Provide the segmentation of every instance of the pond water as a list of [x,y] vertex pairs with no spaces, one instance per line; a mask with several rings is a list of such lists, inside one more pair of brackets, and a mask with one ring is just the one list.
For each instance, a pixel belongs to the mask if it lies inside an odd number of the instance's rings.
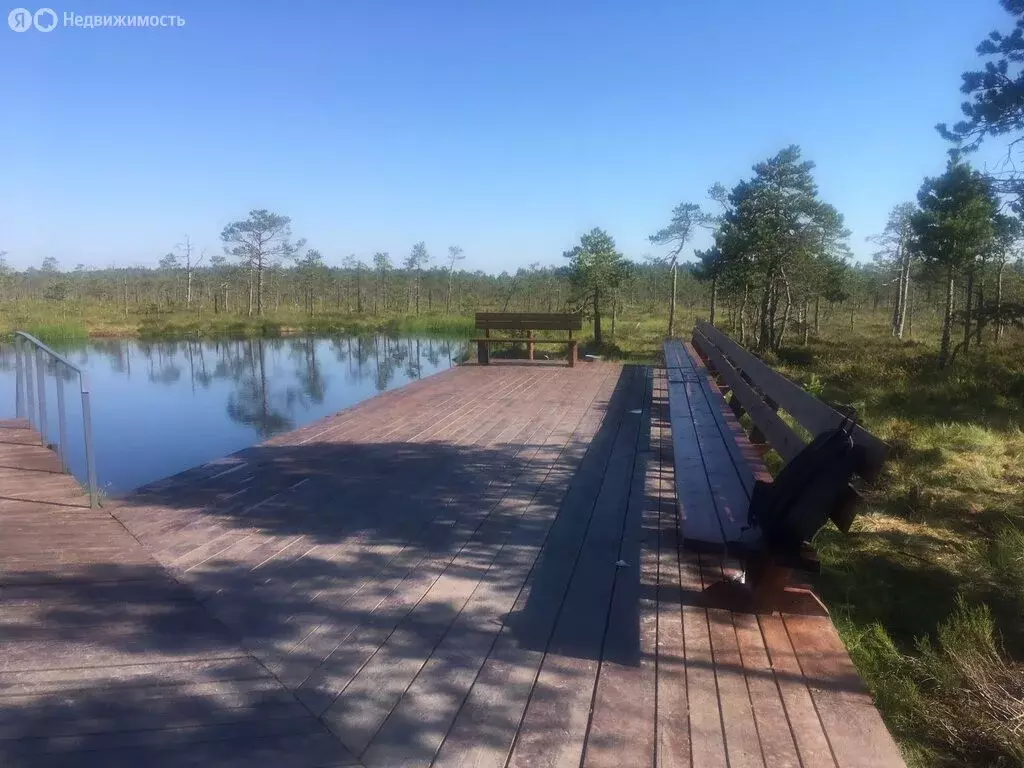
[[[110,339],[57,348],[62,354],[89,374],[92,397],[92,422],[99,484],[107,495],[117,496],[141,485],[247,447],[277,433],[293,429],[357,403],[377,394],[451,367],[465,345],[458,341],[377,336],[358,338],[297,338],[162,342]],[[86,477],[78,376],[66,382],[69,466],[78,479]],[[11,346],[0,348],[0,418],[13,418],[16,408],[14,358]],[[55,380],[48,375],[49,439],[57,441]]]

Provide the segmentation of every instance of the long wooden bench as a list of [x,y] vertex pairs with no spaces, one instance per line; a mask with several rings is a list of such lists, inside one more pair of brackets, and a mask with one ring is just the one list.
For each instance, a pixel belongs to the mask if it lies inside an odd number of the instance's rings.
[[[694,331],[692,344],[669,339],[664,348],[683,547],[694,551],[719,553],[742,560],[748,586],[762,603],[776,599],[795,571],[817,571],[820,567],[815,550],[807,543],[797,556],[768,551],[757,528],[747,528],[747,513],[756,480],[771,482],[762,458],[769,448],[774,448],[786,463],[804,448],[807,440],[778,414],[781,409],[812,436],[840,426],[845,416],[770,367],[711,325],[700,321]],[[854,428],[853,440],[863,451],[864,460],[860,475],[866,482],[874,478],[880,470],[888,452],[885,443],[861,427]],[[830,519],[844,532],[848,531],[856,515],[857,491],[850,487],[840,508],[833,512]],[[753,426],[749,436],[739,421],[745,413]]]
[[[477,312],[475,318],[475,326],[478,331],[483,331],[484,336],[475,338],[478,362],[484,366],[490,362],[490,344],[519,342],[528,344],[528,359],[534,360],[534,348],[536,343],[568,344],[568,365],[573,368],[577,360],[578,340],[573,338],[573,332],[582,330],[582,315],[567,313],[513,313]],[[568,331],[568,338],[536,338],[535,331]],[[518,332],[519,335],[491,337],[491,331]],[[523,337],[523,332],[529,333]]]

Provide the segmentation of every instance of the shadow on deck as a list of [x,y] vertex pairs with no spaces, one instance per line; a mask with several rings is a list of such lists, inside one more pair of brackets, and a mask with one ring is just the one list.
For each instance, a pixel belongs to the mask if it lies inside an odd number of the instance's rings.
[[[49,587],[38,569],[6,570],[0,590],[0,754],[5,765],[348,765],[358,760],[367,765],[641,765],[672,757],[697,766],[719,754],[775,766],[777,756],[834,758],[836,748],[810,702],[865,697],[857,675],[821,675],[786,660],[799,652],[796,629],[758,629],[758,619],[702,605],[702,581],[722,567],[679,552],[664,383],[647,369],[600,364],[576,368],[476,367],[400,389],[319,423],[139,490],[110,511],[141,546],[132,558],[63,566]],[[757,730],[770,722],[770,707],[783,712],[779,735],[766,748]],[[846,652],[822,645],[819,654]]]

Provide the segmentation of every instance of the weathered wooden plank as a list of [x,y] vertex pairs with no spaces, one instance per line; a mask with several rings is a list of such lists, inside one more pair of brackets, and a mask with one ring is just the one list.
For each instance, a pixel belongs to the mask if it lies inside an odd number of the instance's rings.
[[702,372],[692,371],[682,384],[669,383],[670,408],[672,415],[677,484],[683,519],[684,544],[692,549],[721,552],[729,546],[743,544],[748,499],[744,485],[736,469],[726,437],[722,434],[716,414],[717,408],[709,399],[699,381]]
[[691,753],[693,765],[710,768],[725,768],[728,764],[715,664],[712,650],[708,611],[699,605],[698,595],[707,586],[702,581],[698,556],[692,553],[682,553],[680,557],[680,583],[682,591],[689,595],[682,606],[687,698],[688,702]]
[[656,492],[658,456],[651,451],[651,381],[647,379],[642,414],[630,414],[630,418],[640,418],[640,436],[635,454],[625,519],[623,523],[611,602],[609,608],[583,761],[585,766],[651,765],[656,750],[655,713],[657,634],[658,521],[660,502]]
[[[619,380],[614,392],[604,394],[591,404],[586,417],[594,435],[576,472],[567,482],[566,495],[536,563],[513,609],[441,747],[435,761],[435,766],[504,766],[515,739],[574,569],[574,565],[583,542],[615,439],[625,414],[624,400],[628,394],[626,382]],[[606,412],[601,400],[609,402]]]
[[6,754],[0,748],[0,755],[6,768],[133,768],[212,768],[278,768],[286,765],[290,768],[336,768],[360,765],[355,757],[347,753],[329,733],[321,732],[308,735],[253,736],[196,742],[180,741],[176,743],[94,751],[50,754]]
[[90,752],[145,747],[154,751],[179,745],[187,745],[209,741],[231,740],[243,742],[248,739],[282,735],[314,735],[324,732],[323,725],[307,716],[301,719],[262,719],[254,717],[238,722],[210,723],[206,725],[123,731],[108,733],[94,733],[38,739],[9,740],[2,745],[7,754],[13,757],[28,756],[35,758],[50,754]]
[[786,614],[783,619],[798,662],[810,692],[836,761],[841,768],[884,768],[903,765],[899,750],[885,726],[829,617]]
[[[171,711],[164,712],[160,717],[175,717],[198,704],[205,708],[214,706],[225,709],[251,708],[266,703],[295,705],[294,697],[269,676],[250,679],[207,681],[200,677],[177,678],[185,682],[143,683],[151,679],[137,669],[138,664],[106,668],[115,671],[129,671],[129,675],[114,682],[104,675],[104,668],[92,668],[93,675],[89,679],[78,678],[79,686],[74,688],[73,681],[62,681],[64,686],[50,690],[30,688],[32,692],[18,693],[4,692],[0,704],[0,726],[10,739],[13,727],[26,723],[35,728],[43,727],[47,732],[35,735],[59,735],[52,729],[60,727],[73,732],[91,733],[109,729],[109,723],[102,720],[113,714],[127,714],[131,716],[150,717],[154,708],[169,707]],[[162,726],[156,725],[125,728],[131,730]],[[92,718],[93,725],[82,725],[84,718]],[[202,662],[188,662],[192,668]],[[95,722],[103,722],[103,727],[97,728]]]
[[733,619],[742,667],[744,672],[757,725],[761,749],[766,765],[772,768],[799,768],[801,764],[780,693],[765,646],[756,615],[748,613],[733,613]]
[[211,696],[193,688],[164,690],[145,689],[149,696],[114,694],[108,696],[62,697],[56,700],[45,700],[35,706],[18,701],[4,700],[3,706],[18,707],[17,711],[0,711],[0,740],[27,739],[65,740],[76,749],[75,739],[126,732],[186,728],[192,729],[265,720],[309,720],[309,712],[296,702],[290,692],[277,685],[259,695],[249,694],[249,701],[238,703],[230,699],[229,695]]
[[[509,761],[510,766],[535,765],[560,765],[568,761],[579,762],[583,752],[604,632],[607,620],[634,461],[633,456],[639,436],[640,419],[626,419],[617,433],[582,548],[521,727],[519,735]],[[628,410],[642,406],[646,381],[634,369],[627,369],[630,377],[626,406]]]
[[678,340],[674,339],[668,339],[663,344],[663,352],[665,360],[665,367],[669,370],[670,381],[672,381],[672,370],[690,369],[690,363],[686,357]]
[[717,552],[725,548],[726,538],[718,517],[712,492],[706,472],[701,448],[690,412],[690,388],[685,384],[675,384],[669,382],[668,388],[675,484],[679,508],[680,522],[684,545],[699,548],[707,548]]
[[725,542],[729,545],[745,541],[744,528],[746,524],[749,499],[729,450],[731,439],[724,436],[718,422],[718,416],[721,412],[714,403],[710,402],[704,389],[699,382],[695,384],[688,383],[683,385],[687,390],[691,416],[703,463]]
[[690,738],[683,627],[679,559],[680,528],[674,482],[674,473],[666,380],[657,376],[652,419],[656,431],[659,468],[655,497],[659,500],[657,596],[657,655],[656,768],[690,768]]
[[[761,744],[741,657],[731,611],[720,608],[707,608],[712,653],[715,667],[719,702],[729,766],[733,768],[759,768],[765,765],[761,750]],[[723,575],[720,563],[714,556],[700,555],[702,582],[706,587],[722,580]]]
[[36,669],[0,673],[0,696],[36,696],[55,693],[70,693],[80,690],[117,688],[123,690],[153,686],[177,686],[190,684],[198,680],[205,683],[251,681],[270,679],[269,673],[248,655],[233,655],[200,660],[147,663],[131,663],[113,666]]
[[802,768],[834,768],[836,764],[833,758],[830,746],[787,633],[782,617],[778,615],[761,615],[759,619],[759,624],[798,753]]

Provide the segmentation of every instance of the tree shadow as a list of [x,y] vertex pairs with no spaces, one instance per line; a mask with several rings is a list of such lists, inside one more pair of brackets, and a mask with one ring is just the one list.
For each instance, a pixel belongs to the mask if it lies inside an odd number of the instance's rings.
[[645,440],[649,425],[649,376],[641,369],[624,367],[595,432],[546,438],[558,421],[511,423],[480,410],[479,441],[470,445],[440,438],[418,442],[388,441],[386,408],[345,438],[325,421],[140,489],[107,509],[150,551],[158,565],[132,568],[113,564],[85,568],[46,588],[15,573],[5,580],[0,627],[5,649],[0,666],[0,751],[4,765],[207,765],[317,764],[365,753],[369,764],[429,764],[453,723],[478,749],[508,750],[530,695],[547,695],[532,677],[510,687],[493,683],[503,672],[539,663],[545,653],[639,664],[639,557]]
[[103,564],[62,571],[60,579],[39,585],[39,573],[5,575],[0,606],[0,637],[4,638],[0,666],[0,761],[5,766],[274,765],[288,759],[291,765],[314,765],[350,757],[322,725],[256,661],[242,651],[230,631],[210,616],[186,587],[170,579],[158,565],[130,566]]

